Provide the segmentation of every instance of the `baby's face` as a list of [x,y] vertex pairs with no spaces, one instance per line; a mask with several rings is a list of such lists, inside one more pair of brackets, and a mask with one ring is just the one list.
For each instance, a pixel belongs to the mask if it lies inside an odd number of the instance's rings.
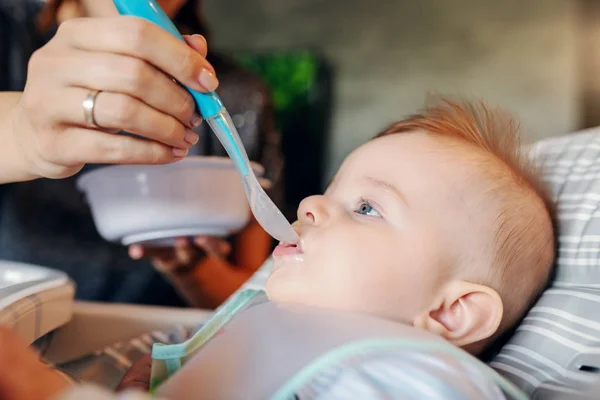
[[296,228],[302,238],[298,248],[278,247],[274,253],[274,269],[267,283],[267,293],[271,300],[366,313],[409,323],[433,302],[440,287],[454,277],[456,264],[465,262],[474,251],[484,252],[491,229],[484,212],[473,210],[474,196],[470,196],[475,175],[467,154],[470,150],[422,133],[410,133],[382,137],[360,147],[348,157],[324,195],[306,198],[299,206]]

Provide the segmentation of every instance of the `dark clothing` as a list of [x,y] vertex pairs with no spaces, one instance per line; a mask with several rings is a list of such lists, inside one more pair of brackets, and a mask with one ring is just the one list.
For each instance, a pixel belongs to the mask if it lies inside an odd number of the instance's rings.
[[[77,176],[61,180],[46,179],[0,186],[0,258],[46,266],[67,272],[77,284],[76,298],[84,300],[124,302],[144,304],[177,305],[185,304],[171,286],[147,261],[135,261],[130,259],[124,246],[105,242],[97,232],[88,206],[75,185]],[[267,177],[279,183],[282,166],[278,133],[275,129],[268,91],[263,83],[254,75],[238,67],[226,57],[212,54],[208,58],[214,67],[220,80],[218,92],[236,124],[250,158],[265,167]],[[43,41],[33,35],[32,15],[7,14],[16,9],[9,0],[0,0],[0,90],[23,90],[27,61],[31,54]],[[197,130],[201,138],[190,154],[227,156],[225,151],[204,122]],[[30,13],[36,12],[36,6],[27,6]],[[82,172],[99,166],[87,165]],[[18,0],[20,6],[28,1]],[[273,196],[280,197],[276,189]]]

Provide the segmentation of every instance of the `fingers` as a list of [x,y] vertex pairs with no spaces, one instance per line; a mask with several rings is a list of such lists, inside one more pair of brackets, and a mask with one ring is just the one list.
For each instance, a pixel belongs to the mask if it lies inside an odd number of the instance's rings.
[[194,35],[184,35],[183,37],[186,43],[203,57],[206,58],[208,49],[207,42],[205,38],[201,35],[196,34]]
[[[100,127],[110,129],[121,129],[177,148],[188,149],[198,141],[198,135],[172,116],[160,112],[135,98],[118,93],[102,91],[96,98],[94,110],[94,117],[96,122]],[[84,89],[79,89],[82,93],[86,93]]]
[[74,166],[86,163],[111,164],[164,164],[180,160],[188,151],[170,147],[157,142],[132,137],[119,134],[115,134],[79,128],[69,128],[54,137],[53,142],[43,142],[44,148],[38,150],[40,157],[52,163],[68,166]]
[[195,115],[195,103],[192,97],[185,89],[161,72],[149,64],[139,59],[108,53],[90,53],[77,51],[64,62],[67,66],[63,74],[66,80],[65,85],[125,94],[146,104],[153,109],[167,116],[171,116],[178,120],[184,127],[193,128],[201,122],[199,115]]
[[203,249],[210,257],[223,259],[228,257],[231,252],[231,245],[227,242],[218,238],[206,236],[199,236],[194,239],[194,243],[199,247]]
[[[163,261],[169,261],[174,260],[181,264],[187,264],[193,260],[195,255],[194,248],[186,238],[177,238],[173,248],[145,248],[139,245],[134,245],[130,246],[129,253],[132,258],[139,259],[143,257],[152,257],[160,259]],[[225,258],[231,253],[231,245],[227,242],[217,238],[206,236],[199,236],[194,239],[194,244],[204,250],[208,256],[216,258]]]
[[145,247],[141,245],[132,245],[129,249],[129,255],[134,259],[139,259],[147,257],[152,259],[154,266],[159,270],[163,272],[171,272],[179,268],[184,267],[193,266],[203,258],[203,253],[186,238],[177,238],[173,247],[163,247],[159,248]]
[[181,265],[187,265],[191,264],[194,260],[193,260],[198,253],[192,244],[185,238],[177,238],[175,242],[174,251],[175,258],[177,262]]
[[204,57],[185,43],[151,22],[135,17],[121,17],[94,19],[75,19],[61,24],[58,33],[62,44],[85,51],[106,52],[131,56],[148,62],[185,85],[197,91],[213,91],[219,86],[213,68]]
[[[150,247],[137,244],[131,245],[129,248],[129,255],[135,259],[140,259],[145,257],[149,257],[165,259],[173,259],[177,257],[177,252],[190,251],[193,247],[186,238],[176,238],[173,247]],[[181,257],[184,259],[188,258],[187,255]]]
[[[97,125],[104,129],[124,130],[167,145],[183,149],[188,149],[198,141],[198,135],[175,118],[160,112],[137,99],[120,93],[108,92],[100,92],[95,99],[95,104],[93,109],[94,119]],[[66,88],[61,103],[55,106],[56,117],[68,125],[77,125],[85,128],[89,128],[85,122],[82,106],[83,101],[89,93],[87,89],[77,88]]]
[[159,270],[165,272],[171,272],[179,268],[196,265],[200,261],[206,256],[221,259],[227,258],[231,251],[231,247],[229,243],[218,238],[203,236],[197,236],[192,243],[186,238],[176,238],[173,248],[151,248],[140,245],[133,245],[129,247],[129,255],[134,259],[140,259],[146,257],[152,258],[154,266]]
[[167,247],[162,247],[158,248],[154,247],[147,247],[137,244],[129,246],[129,254],[132,259],[138,260],[144,258],[151,258],[153,266],[159,271],[167,274],[177,268],[179,264],[175,257],[173,248]]
[[159,247],[161,248],[153,247],[145,247],[139,244],[134,244],[129,247],[128,252],[130,257],[134,259],[141,259],[147,257],[159,258],[164,259],[169,259],[173,258],[173,249],[169,247]]
[[[140,18],[119,16],[112,18],[79,18],[63,23],[52,40],[33,55],[29,63],[27,84],[18,107],[19,117],[14,129],[18,131],[22,149],[34,176],[61,178],[74,174],[87,163],[163,164],[180,160],[199,137],[190,129],[202,121],[195,111],[195,102],[186,90],[173,80],[198,91],[215,90],[218,85],[213,68],[206,60],[206,41],[200,36],[190,36],[182,40],[173,36],[154,24]],[[100,128],[96,130],[86,124],[82,103],[91,90],[99,90],[93,111],[95,121]],[[120,130],[131,132],[150,141],[113,134]]]

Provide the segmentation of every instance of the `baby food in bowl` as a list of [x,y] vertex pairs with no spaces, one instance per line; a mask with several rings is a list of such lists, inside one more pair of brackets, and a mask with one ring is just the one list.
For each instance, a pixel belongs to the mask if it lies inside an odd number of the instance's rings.
[[[251,213],[240,177],[233,163],[229,158],[200,156],[189,156],[179,162],[166,165],[123,165],[102,167],[83,174],[78,179],[77,186],[85,195],[89,203],[97,230],[104,239],[126,245],[141,243],[149,245],[169,245],[176,237],[206,235],[222,237],[237,232],[249,222]],[[253,163],[252,168],[264,187],[268,188],[269,182],[261,178],[264,172],[263,166]]]

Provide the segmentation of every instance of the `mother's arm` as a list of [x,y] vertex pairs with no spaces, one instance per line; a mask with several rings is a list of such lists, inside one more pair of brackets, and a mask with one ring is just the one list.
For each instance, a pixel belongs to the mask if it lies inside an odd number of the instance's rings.
[[15,136],[13,119],[15,107],[20,102],[22,92],[0,92],[0,184],[34,179],[37,177],[27,159],[23,154]]

